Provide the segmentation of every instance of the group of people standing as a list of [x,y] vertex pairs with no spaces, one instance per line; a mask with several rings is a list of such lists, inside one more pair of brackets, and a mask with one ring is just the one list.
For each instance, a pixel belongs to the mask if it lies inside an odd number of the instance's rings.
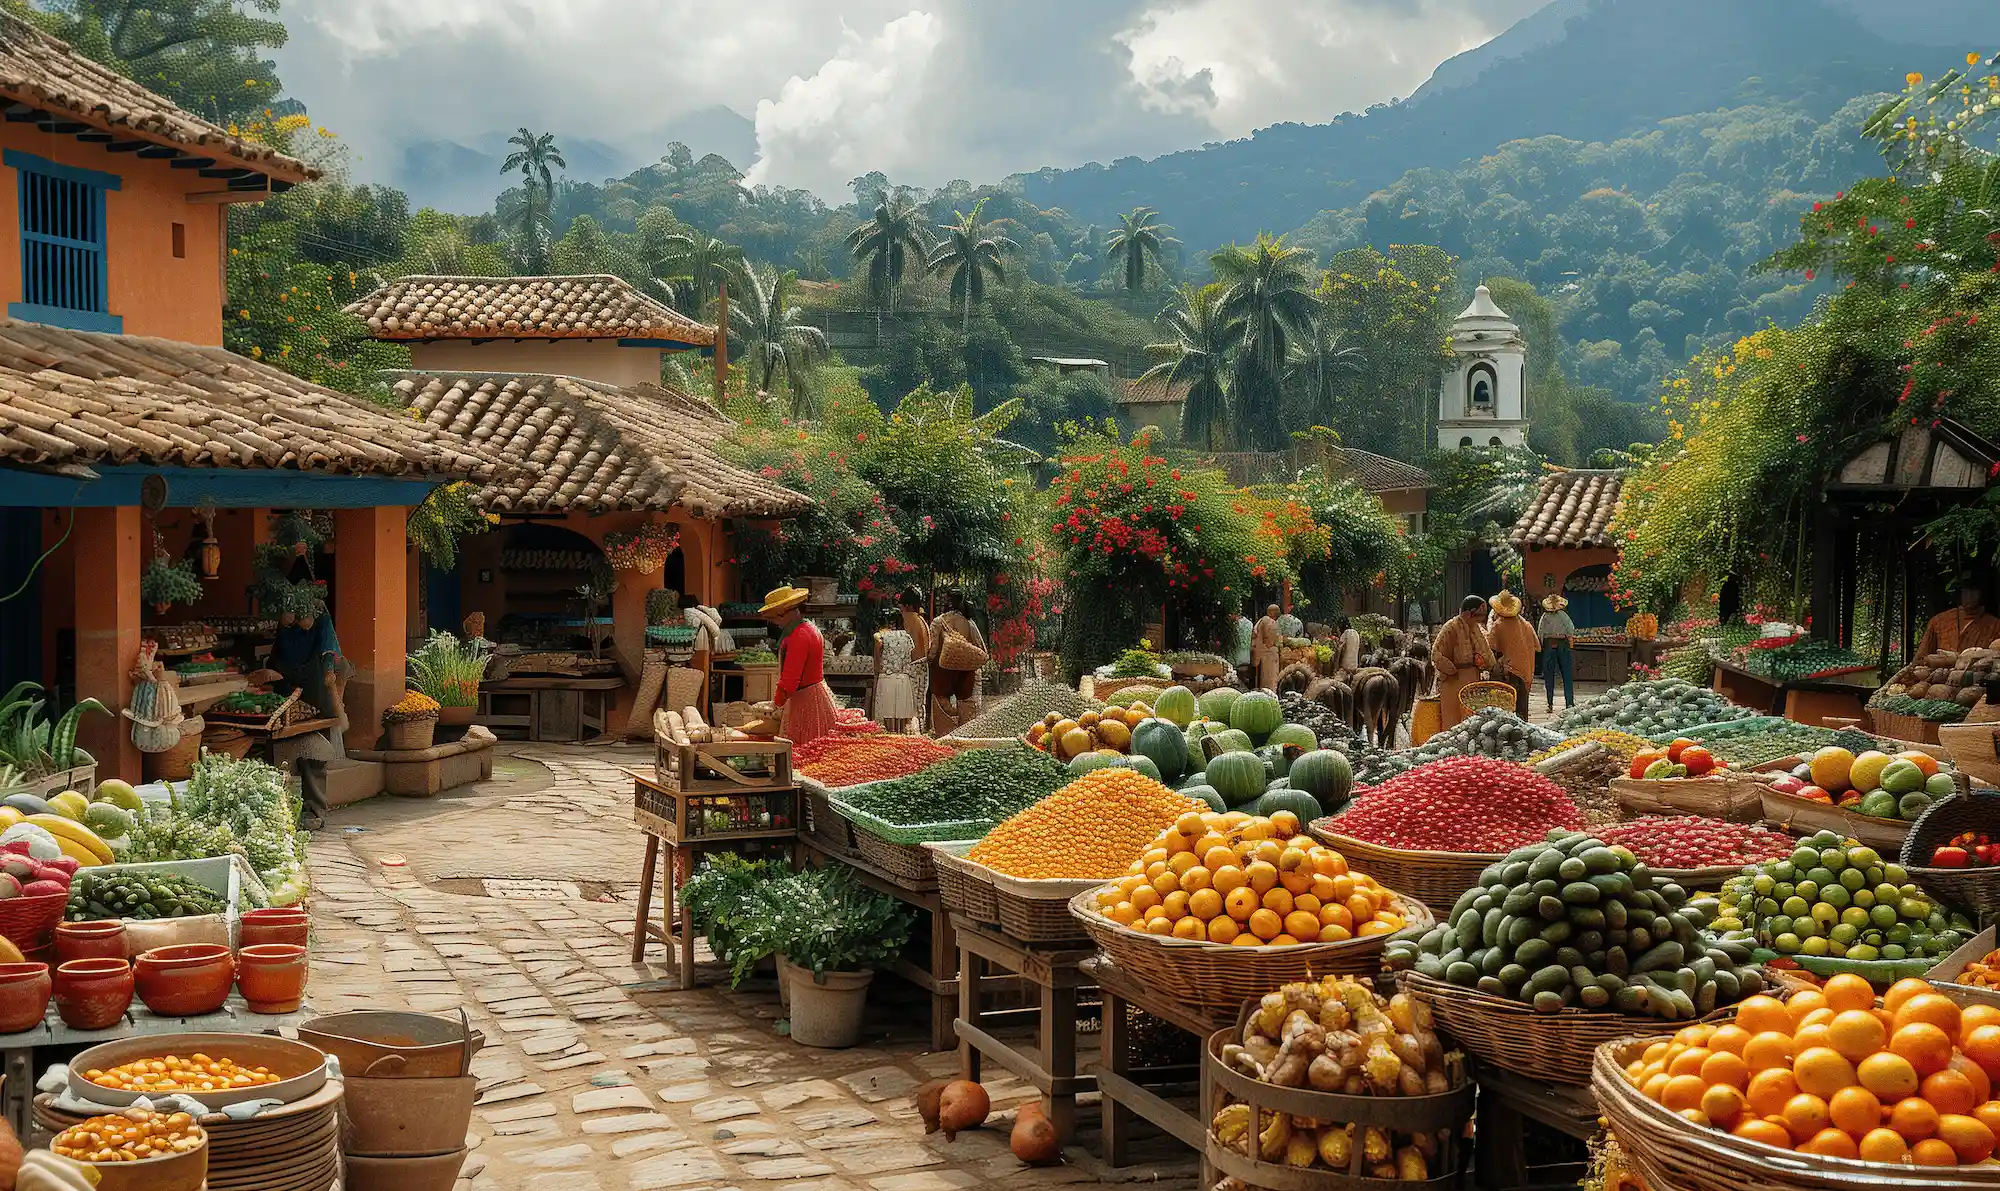
[[1529,714],[1529,693],[1533,677],[1539,672],[1544,682],[1546,708],[1553,712],[1557,677],[1561,677],[1565,707],[1574,707],[1574,663],[1572,642],[1577,629],[1566,611],[1568,600],[1553,592],[1542,599],[1540,620],[1532,627],[1521,615],[1523,604],[1518,596],[1503,590],[1490,602],[1477,595],[1467,595],[1461,603],[1460,612],[1438,632],[1432,643],[1432,660],[1439,676],[1439,703],[1444,726],[1449,727],[1465,717],[1457,695],[1467,685],[1488,675],[1513,687],[1516,697],[1515,713],[1525,719]]

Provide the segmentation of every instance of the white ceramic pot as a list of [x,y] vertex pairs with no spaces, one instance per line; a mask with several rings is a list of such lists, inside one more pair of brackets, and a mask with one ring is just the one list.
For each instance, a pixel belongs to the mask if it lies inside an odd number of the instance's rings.
[[794,965],[782,957],[778,960],[781,980],[787,989],[791,1037],[800,1044],[822,1048],[849,1048],[860,1041],[866,1006],[867,991],[874,974],[872,970],[849,972],[829,972],[816,978],[810,970]]

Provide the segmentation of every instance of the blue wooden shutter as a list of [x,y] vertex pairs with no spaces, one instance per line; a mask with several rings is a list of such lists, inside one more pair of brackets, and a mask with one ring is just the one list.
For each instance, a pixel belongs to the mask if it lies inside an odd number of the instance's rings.
[[17,171],[21,261],[22,301],[9,304],[9,316],[82,330],[122,332],[122,319],[108,312],[108,253],[105,211],[105,191],[120,188],[117,175],[65,166],[10,149],[4,153],[4,163]]

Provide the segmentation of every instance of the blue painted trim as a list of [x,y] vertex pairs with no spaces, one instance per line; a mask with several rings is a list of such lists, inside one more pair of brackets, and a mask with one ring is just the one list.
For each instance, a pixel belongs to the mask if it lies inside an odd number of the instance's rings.
[[32,171],[105,190],[122,190],[122,177],[116,174],[66,165],[15,149],[0,150],[0,162],[15,169]]
[[96,508],[140,505],[140,486],[146,476],[158,475],[167,479],[169,507],[191,508],[207,497],[219,507],[250,508],[353,508],[408,507],[419,504],[443,480],[343,475],[264,469],[103,466],[93,468],[100,478],[88,481],[0,466],[0,507]]
[[123,334],[122,316],[21,302],[10,302],[7,309],[8,317],[18,320],[62,327],[74,330]]
[[712,348],[701,349],[699,345],[671,339],[622,338],[617,341],[620,347],[647,348],[681,351],[704,350],[712,352]]

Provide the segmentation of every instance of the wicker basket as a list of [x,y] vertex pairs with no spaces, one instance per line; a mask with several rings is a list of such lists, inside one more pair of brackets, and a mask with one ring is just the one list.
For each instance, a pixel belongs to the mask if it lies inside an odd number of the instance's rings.
[[984,667],[989,659],[988,654],[966,638],[949,630],[944,630],[943,641],[939,649],[936,665],[943,670],[958,672],[974,672]]
[[1930,1167],[1873,1163],[1789,1152],[1694,1124],[1643,1095],[1626,1077],[1623,1069],[1657,1038],[1626,1038],[1599,1045],[1593,1056],[1590,1083],[1603,1115],[1628,1158],[1651,1191],[1942,1191],[1946,1188],[2000,1188],[2000,1166]]
[[1899,853],[1912,825],[1908,822],[1865,816],[1854,811],[1784,794],[1767,786],[1762,788],[1763,818],[1794,834],[1807,835],[1823,830],[1830,830],[1886,853]]
[[67,892],[17,897],[0,901],[0,934],[26,953],[49,946],[53,941],[55,928],[62,919],[68,900]]
[[1483,709],[1496,708],[1512,711],[1517,705],[1517,692],[1511,684],[1503,681],[1479,681],[1468,684],[1459,690],[1457,697],[1463,714],[1469,716]]
[[1939,731],[1939,742],[1949,750],[1954,767],[1959,771],[1990,785],[2000,785],[2000,727],[1992,723],[1964,723],[1955,725],[1942,725]]
[[202,747],[209,751],[227,755],[237,760],[241,760],[248,756],[255,744],[255,738],[239,729],[226,726],[219,726],[200,735]]
[[999,927],[1001,920],[991,870],[963,857],[977,841],[930,842],[924,845],[932,854],[940,899],[947,908],[982,924]]
[[1890,713],[1874,708],[1868,708],[1873,734],[1900,740],[1935,745],[1940,743],[1941,723],[1915,717]]
[[1025,942],[1047,944],[1084,942],[1089,936],[1070,909],[1073,897],[1092,893],[1104,884],[1100,879],[1023,879],[996,872],[989,868],[1001,930],[1010,937]]
[[388,749],[392,751],[422,751],[432,747],[437,720],[434,714],[404,720],[392,721],[385,724],[385,731]]
[[1384,887],[1400,891],[1431,906],[1451,906],[1461,894],[1478,884],[1486,868],[1502,859],[1502,855],[1409,850],[1388,847],[1346,836],[1333,829],[1338,817],[1314,820],[1308,827],[1314,837],[1342,854],[1354,870],[1367,873]]
[[1702,777],[1658,780],[1616,778],[1609,783],[1610,791],[1621,807],[1634,815],[1692,815],[1738,823],[1754,823],[1763,817],[1762,783],[1747,777],[1726,773]]
[[856,830],[855,843],[861,860],[891,877],[913,893],[934,890],[938,887],[938,878],[931,852],[919,844],[905,844],[892,842],[864,830]]
[[[1408,971],[1401,976],[1403,990],[1430,1005],[1439,1026],[1464,1049],[1482,1061],[1526,1077],[1574,1085],[1590,1084],[1593,1058],[1598,1046],[1654,1027],[1657,1019],[1640,1018],[1609,1011],[1565,1008],[1555,1013],[1538,1013],[1529,1004],[1459,986]],[[1733,1006],[1700,1020],[1717,1021],[1733,1016]]]
[[1691,894],[1700,891],[1719,890],[1723,882],[1743,872],[1745,865],[1717,865],[1690,869],[1651,869],[1655,881],[1675,883]]
[[797,783],[806,796],[808,834],[821,845],[837,852],[850,853],[856,851],[855,832],[851,823],[834,809],[830,800],[830,792],[825,786],[811,779],[800,776]]
[[1070,899],[1067,906],[1088,935],[1120,968],[1145,985],[1186,1004],[1210,1008],[1235,1006],[1262,996],[1286,983],[1334,975],[1375,975],[1380,969],[1382,949],[1389,940],[1419,935],[1435,923],[1430,911],[1420,902],[1400,893],[1395,895],[1409,925],[1403,931],[1336,942],[1278,946],[1243,947],[1153,935],[1116,924],[1096,911],[1096,885]]
[[175,745],[161,752],[144,754],[144,771],[150,780],[170,781],[185,780],[191,776],[195,764],[199,759],[203,738],[203,731],[184,732]]
[[1900,850],[1899,861],[1916,883],[1947,901],[1985,918],[2000,913],[2000,866],[1959,869],[1934,868],[1925,865],[1933,851],[1961,832],[1984,831],[1991,835],[2000,833],[2000,790],[1979,789],[1967,794],[1959,794],[1940,799],[1913,822]]

